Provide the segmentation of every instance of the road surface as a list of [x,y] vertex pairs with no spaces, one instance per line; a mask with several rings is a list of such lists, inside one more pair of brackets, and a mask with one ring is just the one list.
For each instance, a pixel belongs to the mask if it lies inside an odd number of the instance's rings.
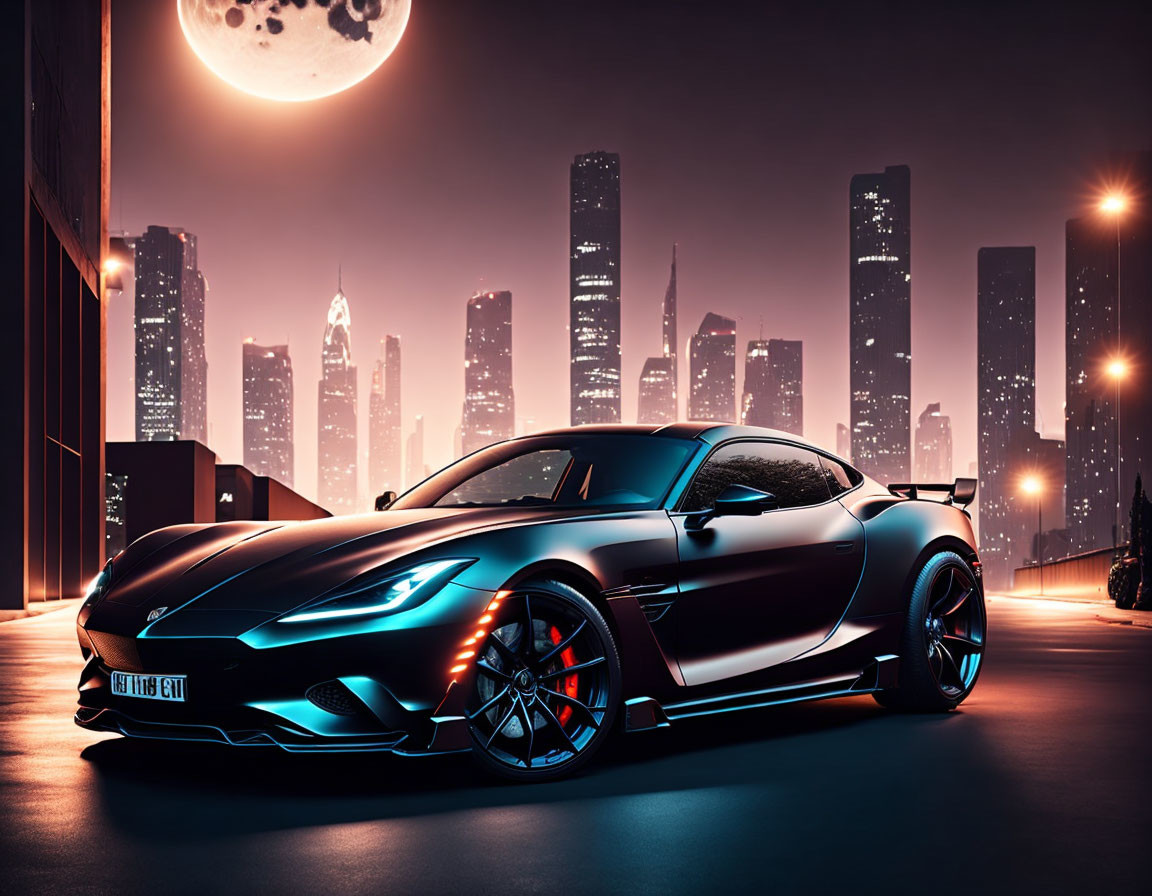
[[80,667],[71,609],[0,624],[0,893],[27,893],[599,893],[1021,893],[1148,892],[1152,879],[1152,628],[1109,621],[1092,605],[990,598],[990,644],[981,681],[960,712],[938,717],[893,716],[863,697],[680,722],[674,729],[627,736],[580,778],[549,785],[511,786],[482,777],[464,757],[309,756],[106,738],[73,726],[74,686]]

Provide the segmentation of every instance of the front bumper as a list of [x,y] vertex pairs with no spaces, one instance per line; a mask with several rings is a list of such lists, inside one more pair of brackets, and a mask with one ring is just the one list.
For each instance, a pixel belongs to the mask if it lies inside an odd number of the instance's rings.
[[[78,626],[78,637],[87,661],[79,681],[79,707],[74,720],[82,727],[134,737],[211,742],[235,746],[276,746],[292,752],[335,751],[448,752],[470,748],[462,691],[449,672],[462,640],[467,638],[493,595],[489,592],[449,585],[428,604],[411,612],[352,624],[303,626],[271,622],[228,636],[133,633],[122,611],[88,614]],[[112,694],[111,671],[187,676],[187,701],[163,702]],[[195,618],[197,632],[206,626],[203,616]],[[169,623],[169,632],[176,628],[178,612]]]

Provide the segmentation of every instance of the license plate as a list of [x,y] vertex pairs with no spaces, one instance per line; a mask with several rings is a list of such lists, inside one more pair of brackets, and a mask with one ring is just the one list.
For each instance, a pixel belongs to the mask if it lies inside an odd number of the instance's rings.
[[186,676],[177,676],[125,673],[113,670],[111,680],[112,694],[123,696],[168,701],[182,702],[186,701]]

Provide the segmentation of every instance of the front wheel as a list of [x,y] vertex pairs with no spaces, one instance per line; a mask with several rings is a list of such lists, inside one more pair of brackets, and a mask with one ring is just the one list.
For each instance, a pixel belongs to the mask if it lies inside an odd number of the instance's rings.
[[986,618],[983,597],[970,566],[956,552],[944,551],[932,556],[920,571],[913,586],[901,639],[899,687],[875,693],[875,699],[883,706],[914,712],[941,712],[953,710],[973,689],[981,667],[986,638]]
[[566,585],[549,581],[521,587],[503,599],[476,659],[474,680],[467,710],[475,758],[486,768],[506,778],[523,781],[542,781],[570,774],[586,763],[602,745],[612,726],[622,689],[620,664],[615,641],[602,615],[585,597]]

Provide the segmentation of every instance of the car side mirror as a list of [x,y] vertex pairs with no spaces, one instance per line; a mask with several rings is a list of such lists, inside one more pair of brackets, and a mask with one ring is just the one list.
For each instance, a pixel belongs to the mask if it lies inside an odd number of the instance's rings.
[[391,490],[386,490],[375,498],[374,507],[375,511],[386,511],[390,506],[398,497],[396,492]]
[[722,516],[757,516],[767,511],[779,508],[779,503],[775,495],[742,485],[729,485],[717,496],[711,509],[693,514],[688,517],[685,524],[686,528],[692,530],[702,529],[711,519]]

